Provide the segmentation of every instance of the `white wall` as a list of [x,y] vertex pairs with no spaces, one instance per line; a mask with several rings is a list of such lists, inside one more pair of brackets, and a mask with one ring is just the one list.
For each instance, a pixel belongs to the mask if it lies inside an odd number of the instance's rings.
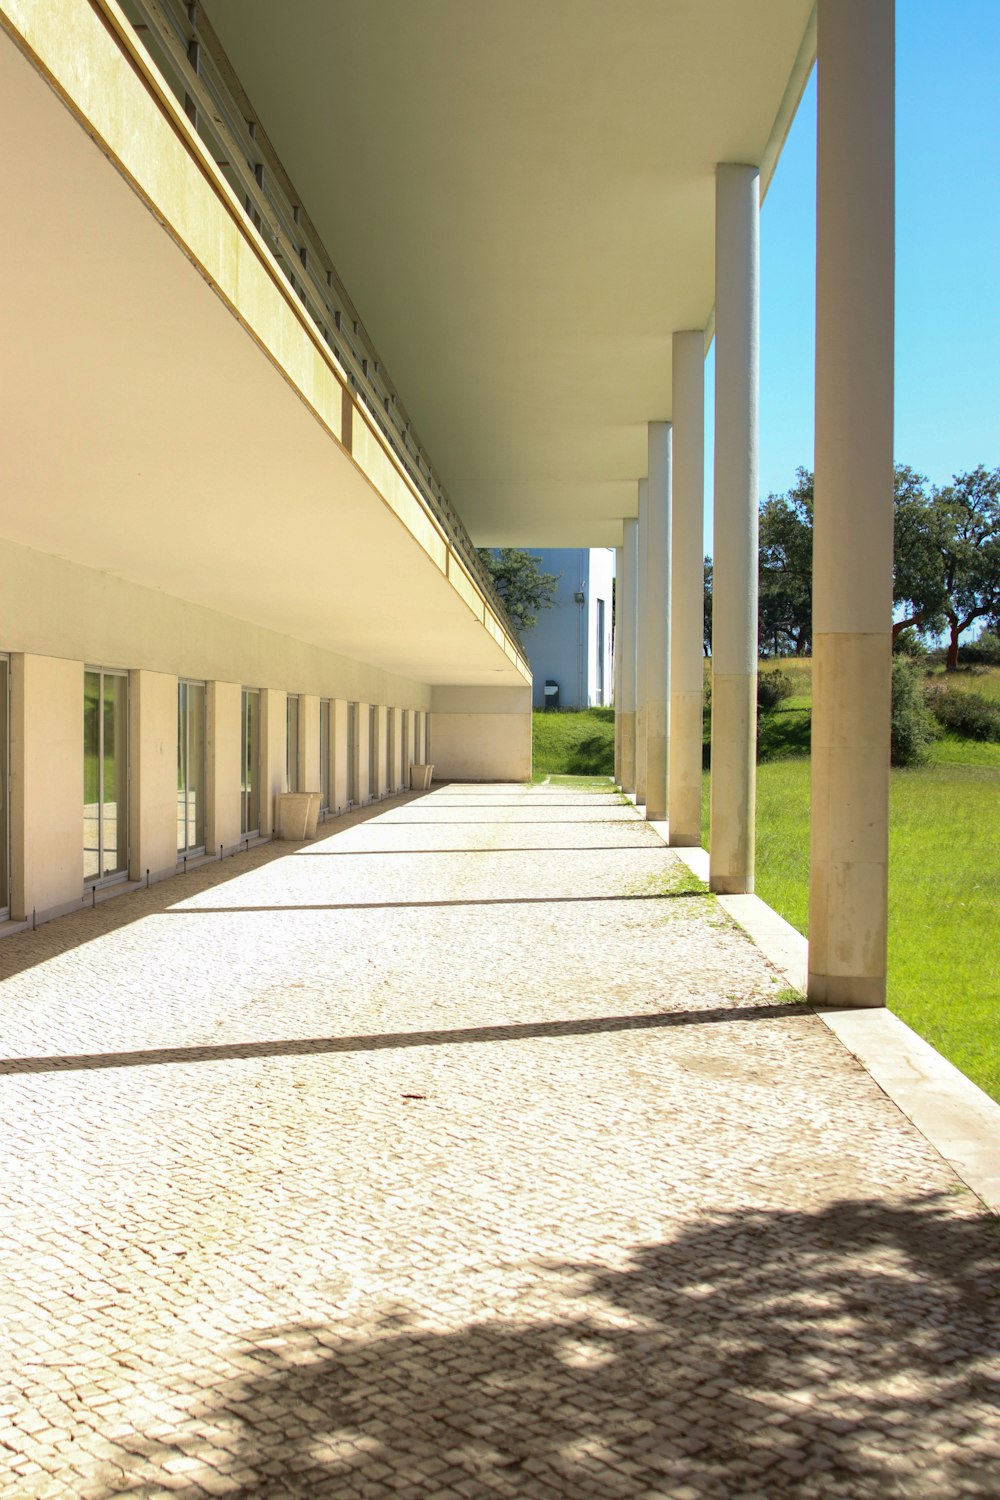
[[[529,549],[541,559],[540,570],[559,576],[553,606],[538,612],[536,626],[521,635],[533,673],[533,708],[545,708],[545,682],[550,679],[559,684],[559,708],[579,708],[612,701],[611,650],[613,555],[612,549]],[[604,691],[599,694],[598,639],[599,599],[604,601],[604,627],[601,633],[604,653]],[[575,601],[575,593],[583,594],[583,603]]]

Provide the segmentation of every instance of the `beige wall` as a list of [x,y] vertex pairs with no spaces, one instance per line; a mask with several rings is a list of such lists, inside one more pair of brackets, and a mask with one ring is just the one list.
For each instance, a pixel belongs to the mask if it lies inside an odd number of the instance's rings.
[[356,779],[357,805],[362,806],[370,800],[372,795],[369,776],[370,704],[359,700],[356,704],[357,743],[356,750]]
[[46,554],[0,539],[0,575],[5,580],[0,596],[0,644],[3,649],[159,672],[206,681],[214,680],[326,696],[430,707],[430,687],[237,619]]
[[348,705],[346,701],[337,699],[331,703],[331,753],[333,763],[331,773],[331,805],[334,810],[346,808],[348,787]]
[[[16,921],[36,911],[40,920],[78,906],[84,894],[82,854],[83,727],[83,660],[11,652],[11,913]],[[357,792],[362,804],[406,784],[410,762],[426,757],[434,762],[438,779],[523,780],[530,776],[530,689],[436,688],[433,714],[411,713],[404,737],[402,709],[393,705],[394,747],[390,779],[385,778],[389,705],[375,705],[375,784],[368,786],[369,703],[357,703]],[[129,674],[130,849],[129,877],[159,879],[177,867],[177,675],[134,668]],[[208,856],[239,846],[240,834],[241,683],[209,679],[206,694],[206,846]],[[287,694],[279,688],[261,688],[261,835],[273,833],[276,799],[285,787]],[[306,790],[319,786],[319,697],[305,694],[299,699],[301,776]],[[347,797],[347,701],[331,701],[332,807],[345,807]]]
[[129,675],[131,791],[130,806],[130,878],[144,879],[148,870],[152,880],[177,866],[177,769],[178,699],[177,678],[173,675],[133,670]]
[[226,851],[238,845],[241,834],[240,778],[242,711],[242,688],[240,684],[209,681],[206,693],[206,849],[209,854],[217,853],[221,845]]
[[401,788],[403,781],[402,767],[405,755],[404,734],[404,711],[396,706],[393,710],[393,738],[392,761],[392,776],[391,789],[397,791]]
[[309,792],[320,791],[319,697],[309,694],[300,697],[299,708],[299,784],[301,790]]
[[525,781],[531,776],[531,688],[480,688],[438,687],[433,690],[429,729],[428,759],[433,763],[435,780],[458,779],[477,781]]
[[270,837],[275,825],[276,799],[284,790],[286,765],[286,692],[274,689],[266,689],[261,691],[261,773],[260,832],[263,837]]
[[39,916],[81,899],[83,883],[83,751],[83,662],[13,653],[10,660],[11,743],[10,747],[11,859],[11,917],[29,919],[36,908]]

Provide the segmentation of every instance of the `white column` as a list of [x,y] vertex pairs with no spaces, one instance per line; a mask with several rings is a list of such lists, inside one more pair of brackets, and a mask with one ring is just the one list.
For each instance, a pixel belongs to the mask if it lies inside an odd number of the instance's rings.
[[271,837],[276,826],[276,798],[284,791],[287,753],[287,701],[285,692],[269,688],[261,689],[261,770],[260,833],[262,837]]
[[218,854],[220,848],[229,849],[239,844],[241,833],[240,774],[242,694],[241,684],[209,681],[206,690],[206,849],[208,854]]
[[646,577],[645,560],[648,550],[648,481],[644,478],[638,481],[638,521],[636,593],[636,695],[635,718],[635,802],[644,806],[646,799],[646,712],[647,694]]
[[648,530],[645,562],[646,590],[646,814],[647,820],[662,821],[667,817],[668,723],[670,691],[671,483],[671,423],[659,421],[648,423]]
[[178,684],[174,675],[132,669],[129,678],[130,843],[130,880],[144,880],[147,869],[153,876],[171,873],[176,869],[178,826],[177,760]]
[[818,119],[815,503],[813,621],[814,625],[809,997],[824,1005],[873,1006],[885,1004],[886,975],[893,524],[894,148],[894,8],[892,0],[820,0],[818,11]]
[[635,712],[636,706],[636,625],[638,558],[638,521],[628,517],[623,524],[623,562],[619,598],[620,605],[619,624],[620,630],[621,684],[622,760],[620,784],[625,792],[634,793],[636,786],[635,750],[636,746]]
[[722,163],[716,167],[716,359],[710,888],[719,893],[752,893],[754,878],[756,723],[758,517],[759,181],[757,167]]
[[701,821],[703,689],[704,385],[705,336],[702,330],[674,332],[672,346],[673,445],[671,575],[670,733],[668,772],[668,835],[671,846],[701,846]]
[[331,753],[333,765],[331,780],[331,804],[337,814],[347,806],[348,796],[348,756],[350,752],[348,737],[348,703],[340,699],[331,701]]
[[622,726],[621,711],[622,671],[621,634],[620,628],[621,619],[624,546],[617,546],[615,550],[614,621],[613,644],[613,699],[615,711],[614,723],[615,727],[614,776],[617,784],[621,786],[622,758]]
[[299,786],[301,791],[314,792],[320,789],[319,741],[320,735],[320,701],[317,695],[303,694],[299,700]]

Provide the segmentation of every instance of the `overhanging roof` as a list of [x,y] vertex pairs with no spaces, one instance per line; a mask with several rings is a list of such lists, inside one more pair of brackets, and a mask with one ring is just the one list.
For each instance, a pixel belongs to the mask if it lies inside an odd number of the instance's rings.
[[[0,241],[0,319],[5,357],[0,360],[0,395],[5,419],[0,535],[13,543],[168,594],[405,678],[440,685],[524,686],[523,671],[447,574],[317,419],[298,392],[157,217],[59,94],[17,43],[0,29],[0,125],[11,149],[4,189],[14,231]],[[128,89],[107,90],[120,76],[95,64],[94,33],[118,57],[88,5],[79,4],[72,28],[52,25],[72,69],[95,84],[113,115],[137,122],[130,149],[155,153],[157,139],[145,115],[127,115]],[[186,156],[174,182],[178,201],[196,203],[197,166]],[[7,601],[5,645],[18,634]],[[158,106],[136,85],[151,121]],[[135,82],[123,57],[120,78]]]
[[506,0],[471,5],[468,0],[287,0],[209,0],[208,14],[356,304],[474,540],[481,545],[612,545],[621,539],[621,517],[636,514],[636,478],[646,472],[646,421],[671,416],[670,334],[710,323],[714,301],[714,165],[721,160],[760,164],[765,183],[805,82],[812,55],[812,0]]

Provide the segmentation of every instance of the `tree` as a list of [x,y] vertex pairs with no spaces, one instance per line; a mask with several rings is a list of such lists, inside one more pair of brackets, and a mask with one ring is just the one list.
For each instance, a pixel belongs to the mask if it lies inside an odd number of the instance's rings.
[[981,465],[970,471],[954,476],[954,484],[935,491],[931,507],[933,515],[932,539],[940,554],[944,597],[942,613],[950,629],[946,661],[949,671],[958,668],[959,636],[979,619],[993,625],[1000,621],[1000,468],[989,471]]
[[713,580],[713,560],[709,557],[704,557],[703,651],[705,657],[710,657],[712,649],[712,602]]
[[910,628],[920,634],[936,633],[943,627],[946,598],[939,551],[935,543],[936,522],[932,510],[932,499],[926,489],[927,479],[906,466],[897,464],[895,472],[893,590],[894,607],[903,611],[894,622],[892,632],[894,642]]
[[796,485],[784,495],[770,495],[760,508],[759,525],[759,601],[758,624],[761,655],[807,654],[811,646],[812,619],[813,474],[800,466]]
[[540,571],[541,557],[518,548],[480,549],[479,554],[517,630],[529,630],[535,626],[539,610],[551,607],[560,576]]
[[[905,464],[894,468],[893,602],[897,615],[892,628],[894,641],[907,629],[925,636],[949,628],[948,667],[957,667],[959,636],[979,619],[990,623],[1000,618],[1000,469],[989,471],[982,466],[954,478],[952,486],[928,490],[926,478]],[[814,488],[812,472],[800,467],[796,485],[784,495],[770,495],[760,509],[759,631],[762,654],[804,653],[812,647],[811,609]]]

